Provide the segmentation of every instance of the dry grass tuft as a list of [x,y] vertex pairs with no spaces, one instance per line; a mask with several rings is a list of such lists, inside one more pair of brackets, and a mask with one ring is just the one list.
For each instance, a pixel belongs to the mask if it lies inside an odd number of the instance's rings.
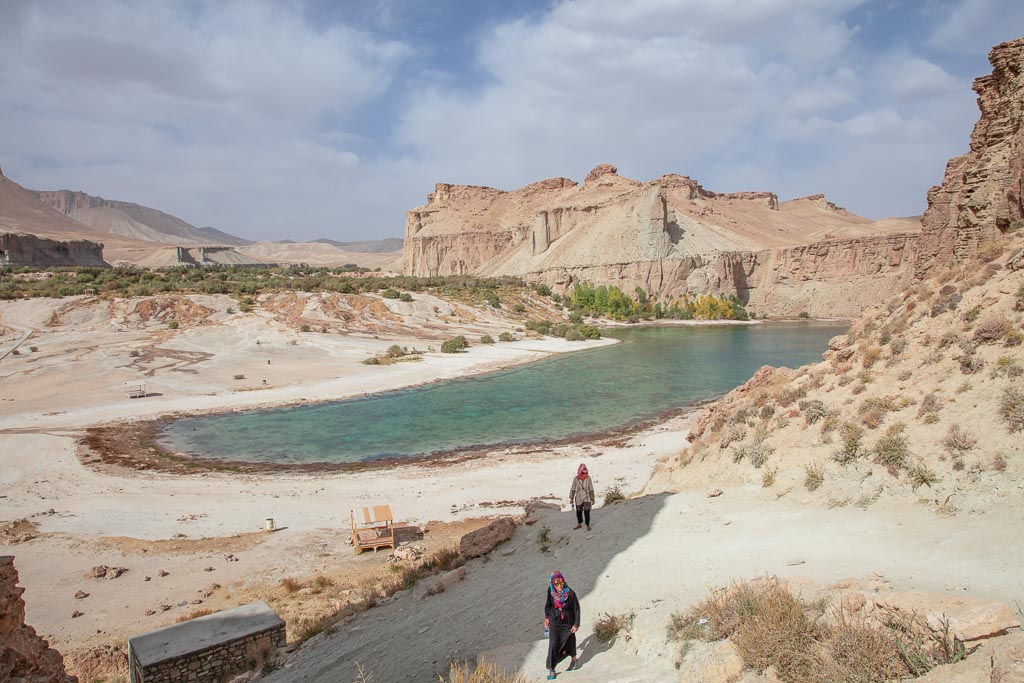
[[902,434],[906,426],[902,423],[895,423],[889,427],[884,436],[880,437],[873,450],[875,455],[875,462],[884,465],[893,476],[901,469],[905,468],[909,452],[907,438]]
[[810,491],[817,490],[822,484],[824,480],[824,466],[818,463],[812,463],[805,466],[805,477],[804,484],[806,489]]
[[215,610],[207,608],[200,608],[198,609],[192,610],[177,617],[176,623],[180,623],[211,614],[215,613]]
[[635,618],[635,612],[613,615],[606,613],[594,622],[593,632],[595,636],[600,643],[609,643],[617,637],[619,633],[630,628]]
[[978,440],[965,431],[958,424],[954,424],[950,426],[947,434],[943,441],[943,445],[949,453],[955,457],[959,457],[974,448]]
[[440,683],[530,683],[530,679],[518,672],[510,674],[490,663],[485,663],[473,665],[467,662],[451,662],[448,679],[439,678]]
[[1007,387],[1004,392],[1000,400],[999,414],[1011,432],[1024,431],[1024,392],[1012,387]]
[[981,343],[994,343],[1004,337],[1012,328],[1012,324],[1006,318],[993,316],[985,319],[975,327],[973,337],[974,341]]
[[280,584],[287,594],[292,594],[303,588],[303,583],[291,577],[286,577],[281,579]]

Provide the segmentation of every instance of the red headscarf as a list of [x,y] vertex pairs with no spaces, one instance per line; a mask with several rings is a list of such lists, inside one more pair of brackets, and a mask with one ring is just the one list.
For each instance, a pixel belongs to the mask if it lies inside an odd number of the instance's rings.
[[588,477],[588,472],[587,468],[585,464],[581,463],[578,468],[577,475],[577,479],[583,480]]

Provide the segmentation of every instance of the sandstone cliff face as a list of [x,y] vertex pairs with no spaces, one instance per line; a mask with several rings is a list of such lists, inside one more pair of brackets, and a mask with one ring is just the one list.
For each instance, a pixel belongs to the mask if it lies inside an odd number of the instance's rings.
[[103,259],[103,244],[85,240],[77,240],[61,241],[42,238],[32,235],[7,233],[0,235],[0,266],[21,267],[25,266],[42,268],[57,266],[81,266],[110,267]]
[[25,624],[25,603],[21,596],[25,589],[18,587],[18,575],[11,556],[1,556],[0,561],[0,681],[9,681],[13,683],[76,683],[78,679],[66,673],[61,653],[49,647],[46,640],[38,636],[33,628]]
[[936,265],[948,265],[952,260],[973,255],[984,241],[996,239],[1011,229],[1024,229],[1024,204],[1021,199],[1024,194],[1024,37],[995,46],[988,57],[994,69],[992,74],[976,79],[973,86],[977,94],[981,116],[972,133],[969,154],[951,159],[947,165],[942,185],[931,188],[928,194],[928,208],[924,217],[925,246],[919,274]]
[[[439,184],[425,205],[408,213],[405,252],[405,273],[423,276],[444,274],[513,275],[567,289],[579,280],[613,284],[630,293],[638,287],[661,296],[710,291],[736,295],[760,312],[781,315],[808,311],[816,315],[853,315],[877,295],[889,295],[908,281],[909,248],[917,238],[916,233],[892,237],[893,230],[916,228],[912,220],[880,229],[866,219],[849,213],[818,195],[780,203],[776,195],[768,192],[715,193],[688,177],[672,174],[644,183],[619,176],[614,166],[601,164],[590,172],[582,186],[564,178],[548,179],[508,193],[490,188]],[[872,278],[860,300],[848,297],[841,291],[864,278]]]

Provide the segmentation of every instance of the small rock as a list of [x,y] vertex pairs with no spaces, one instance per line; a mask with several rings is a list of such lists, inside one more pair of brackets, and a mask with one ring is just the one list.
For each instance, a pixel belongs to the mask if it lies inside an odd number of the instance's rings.
[[804,564],[805,560],[801,558],[793,558],[787,561],[787,566],[796,566]]
[[716,488],[707,492],[707,497],[712,498],[717,497],[722,495],[723,493],[721,489]]
[[159,608],[161,612],[165,612],[171,610],[173,606],[165,604],[160,604]]
[[151,581],[151,577],[149,576],[145,576],[144,579],[145,582]]
[[151,616],[156,614],[155,610],[149,609],[148,609],[144,612],[145,616]]
[[86,592],[80,590],[75,593],[74,598],[77,599],[83,599],[87,597],[89,597],[90,594]]
[[215,568],[211,566],[203,569],[203,571],[207,572],[211,572],[215,570]]
[[158,576],[161,577],[165,577],[169,575],[169,572],[166,571],[161,569],[160,571],[159,569]]
[[74,610],[71,616],[72,619],[77,618],[85,614],[77,610]]
[[193,605],[198,605],[204,603],[203,599],[196,598],[191,601],[192,606]]

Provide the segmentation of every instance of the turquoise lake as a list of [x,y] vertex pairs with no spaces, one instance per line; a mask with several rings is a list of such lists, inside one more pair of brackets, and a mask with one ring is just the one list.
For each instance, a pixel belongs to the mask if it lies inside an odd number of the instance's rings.
[[659,415],[720,396],[746,381],[762,365],[797,367],[820,359],[830,337],[846,332],[846,324],[808,322],[741,325],[616,328],[602,331],[621,343],[562,355],[492,373],[329,403],[180,419],[168,425],[158,441],[166,448],[207,458],[269,463],[347,463],[385,458],[399,458],[494,444],[542,442],[611,431],[654,419]]

